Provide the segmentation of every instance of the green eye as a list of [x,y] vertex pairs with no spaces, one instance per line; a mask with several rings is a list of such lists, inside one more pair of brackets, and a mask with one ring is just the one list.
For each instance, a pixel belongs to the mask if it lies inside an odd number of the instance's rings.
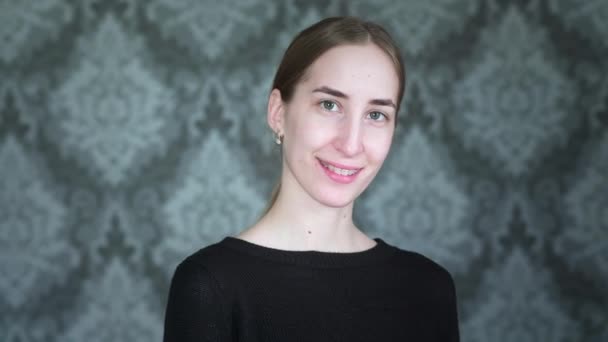
[[375,121],[381,121],[386,119],[386,115],[383,114],[383,113],[376,111],[372,112],[371,112],[368,114],[370,118],[371,119]]
[[324,100],[325,101],[321,101],[321,104],[322,108],[329,111],[333,111],[337,110],[337,105],[336,103],[332,101]]

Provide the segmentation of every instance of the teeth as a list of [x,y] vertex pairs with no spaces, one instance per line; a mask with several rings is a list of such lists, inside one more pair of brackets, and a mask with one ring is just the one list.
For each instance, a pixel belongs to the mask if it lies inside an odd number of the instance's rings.
[[349,176],[354,174],[358,172],[360,170],[348,170],[335,167],[332,165],[321,162],[323,166],[324,166],[333,172],[344,176]]

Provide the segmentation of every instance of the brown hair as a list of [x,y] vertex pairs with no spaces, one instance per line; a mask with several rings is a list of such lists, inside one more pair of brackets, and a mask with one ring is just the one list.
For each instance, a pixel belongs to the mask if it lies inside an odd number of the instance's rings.
[[405,89],[405,68],[399,48],[388,33],[380,26],[371,22],[367,22],[355,17],[332,17],[324,19],[300,32],[290,44],[284,54],[275,76],[272,88],[280,90],[282,101],[289,102],[294,92],[295,87],[305,74],[311,65],[324,53],[336,46],[350,44],[364,44],[370,42],[382,49],[393,61],[399,80],[399,86],[397,104],[398,109]]
[[[311,65],[323,54],[332,48],[342,45],[373,43],[385,52],[392,59],[399,81],[399,87],[397,95],[397,112],[401,103],[405,88],[405,68],[400,50],[386,30],[377,24],[354,17],[331,17],[322,20],[300,32],[290,44],[284,54],[275,76],[272,87],[279,90],[283,101],[289,102],[299,81],[303,78]],[[274,204],[280,191],[280,181],[275,186],[264,214],[266,214]]]

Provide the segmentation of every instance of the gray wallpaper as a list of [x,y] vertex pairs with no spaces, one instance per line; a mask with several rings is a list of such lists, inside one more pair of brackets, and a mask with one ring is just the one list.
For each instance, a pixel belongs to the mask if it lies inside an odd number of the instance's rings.
[[401,247],[418,251],[447,266],[457,283],[463,341],[608,341],[608,0],[468,1],[349,1],[57,0],[0,1],[0,341],[161,341],[164,307],[172,270],[183,257],[252,223],[261,212],[278,173],[279,154],[264,120],[266,96],[281,53],[296,32],[321,18],[339,14],[360,15],[385,25],[405,49],[410,78],[391,156],[376,181],[356,205],[356,220],[369,234]]

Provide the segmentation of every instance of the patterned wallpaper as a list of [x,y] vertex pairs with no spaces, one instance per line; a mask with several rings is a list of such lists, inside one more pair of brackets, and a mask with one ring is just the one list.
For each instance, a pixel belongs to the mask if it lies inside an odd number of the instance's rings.
[[0,341],[161,341],[164,310],[170,277],[178,261],[199,248],[243,229],[260,214],[279,170],[279,155],[264,120],[266,95],[282,51],[297,31],[327,15],[356,14],[386,25],[406,51],[409,78],[404,107],[389,160],[376,181],[356,205],[356,221],[369,233],[401,247],[421,252],[448,267],[457,283],[463,341],[608,341],[608,25],[608,0],[339,1],[69,0],[0,1]]

